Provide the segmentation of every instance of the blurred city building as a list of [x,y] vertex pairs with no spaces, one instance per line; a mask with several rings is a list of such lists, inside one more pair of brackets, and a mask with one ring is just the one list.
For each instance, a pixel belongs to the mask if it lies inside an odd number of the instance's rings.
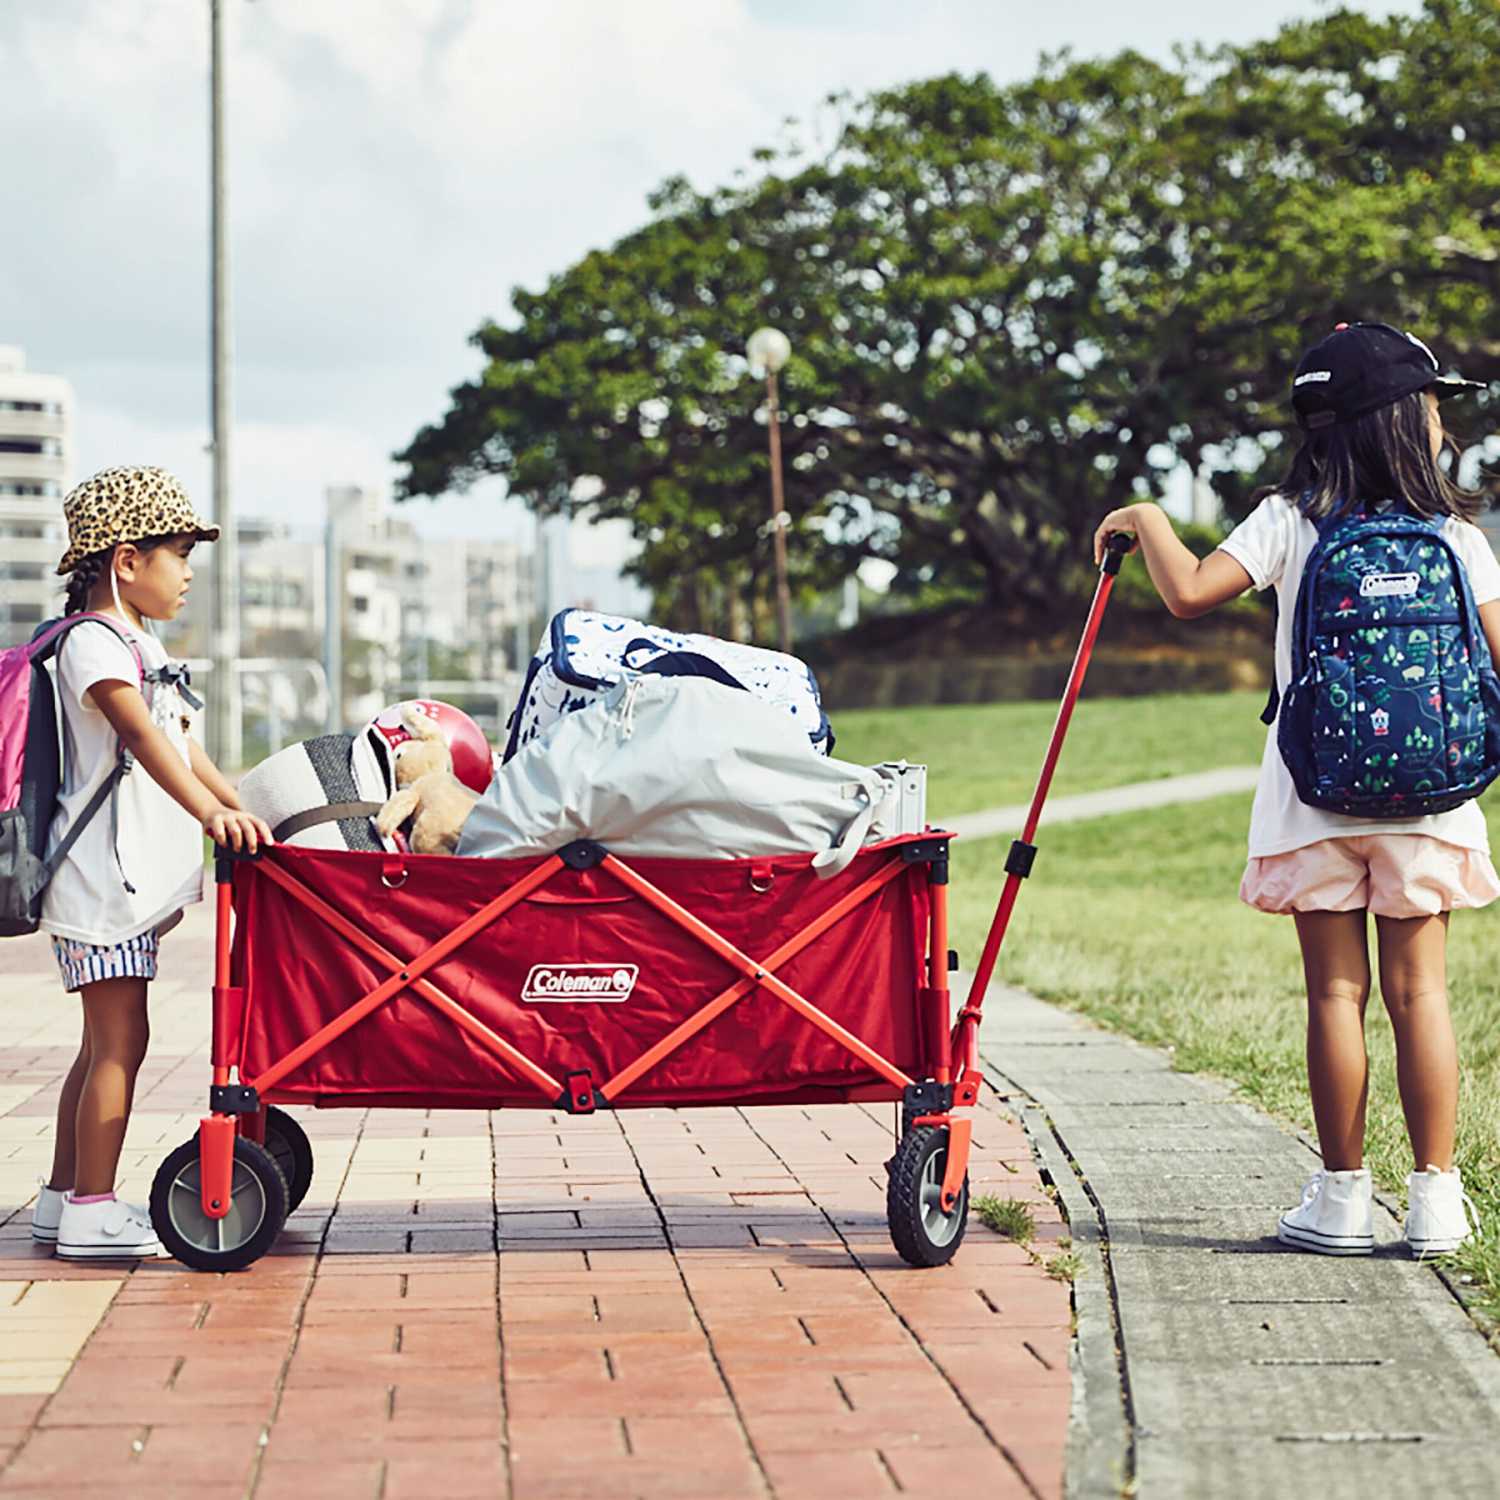
[[63,377],[27,371],[23,349],[0,345],[0,647],[26,640],[42,620],[60,612],[61,582],[53,570],[65,547],[60,499],[70,481],[73,396],[70,385]]
[[[324,527],[300,526],[247,517],[238,522],[242,653],[248,759],[334,724],[352,728],[402,696],[442,696],[467,707],[494,738],[509,710],[519,663],[525,663],[539,627],[533,556],[514,542],[425,537],[392,507],[383,490],[341,484],[326,488]],[[210,625],[210,589],[194,589],[185,613],[169,632],[173,651],[190,658],[206,657]],[[330,580],[335,601],[337,641],[330,655],[326,631]],[[334,703],[327,702],[329,675],[337,678]]]

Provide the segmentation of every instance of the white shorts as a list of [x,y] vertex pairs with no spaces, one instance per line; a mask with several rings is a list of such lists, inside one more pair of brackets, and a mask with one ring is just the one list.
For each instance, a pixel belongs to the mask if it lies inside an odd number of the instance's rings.
[[54,955],[58,963],[66,992],[72,993],[89,984],[112,978],[131,977],[152,980],[156,977],[159,942],[159,932],[153,929],[116,944],[95,945],[53,935],[51,940]]

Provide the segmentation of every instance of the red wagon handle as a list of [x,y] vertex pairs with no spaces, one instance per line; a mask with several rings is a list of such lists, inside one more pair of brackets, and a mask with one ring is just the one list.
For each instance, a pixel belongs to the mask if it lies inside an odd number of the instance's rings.
[[1117,532],[1108,538],[1094,597],[1071,669],[1021,837],[1013,842],[1006,862],[1007,878],[965,1004],[958,1016],[954,1039],[954,1061],[961,1069],[973,1068],[978,1025],[983,998],[989,984],[1022,880],[1029,875],[1037,852],[1033,841],[1071,717],[1080,692],[1110,593],[1125,556],[1135,547],[1134,537]]

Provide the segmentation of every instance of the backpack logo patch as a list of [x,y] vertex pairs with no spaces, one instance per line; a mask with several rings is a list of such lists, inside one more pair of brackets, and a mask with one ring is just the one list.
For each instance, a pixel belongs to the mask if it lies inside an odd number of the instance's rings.
[[1421,583],[1420,575],[1415,572],[1397,573],[1368,573],[1363,576],[1359,590],[1361,597],[1411,596],[1417,592]]

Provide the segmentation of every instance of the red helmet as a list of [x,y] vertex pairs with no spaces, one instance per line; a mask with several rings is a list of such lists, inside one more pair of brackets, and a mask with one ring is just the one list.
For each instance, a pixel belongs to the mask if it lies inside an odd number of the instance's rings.
[[366,728],[365,735],[379,756],[389,787],[394,787],[394,752],[399,745],[413,737],[403,720],[404,710],[414,709],[435,720],[450,751],[455,777],[481,796],[488,787],[492,773],[492,751],[484,733],[469,715],[451,704],[434,700],[405,700],[382,710]]

